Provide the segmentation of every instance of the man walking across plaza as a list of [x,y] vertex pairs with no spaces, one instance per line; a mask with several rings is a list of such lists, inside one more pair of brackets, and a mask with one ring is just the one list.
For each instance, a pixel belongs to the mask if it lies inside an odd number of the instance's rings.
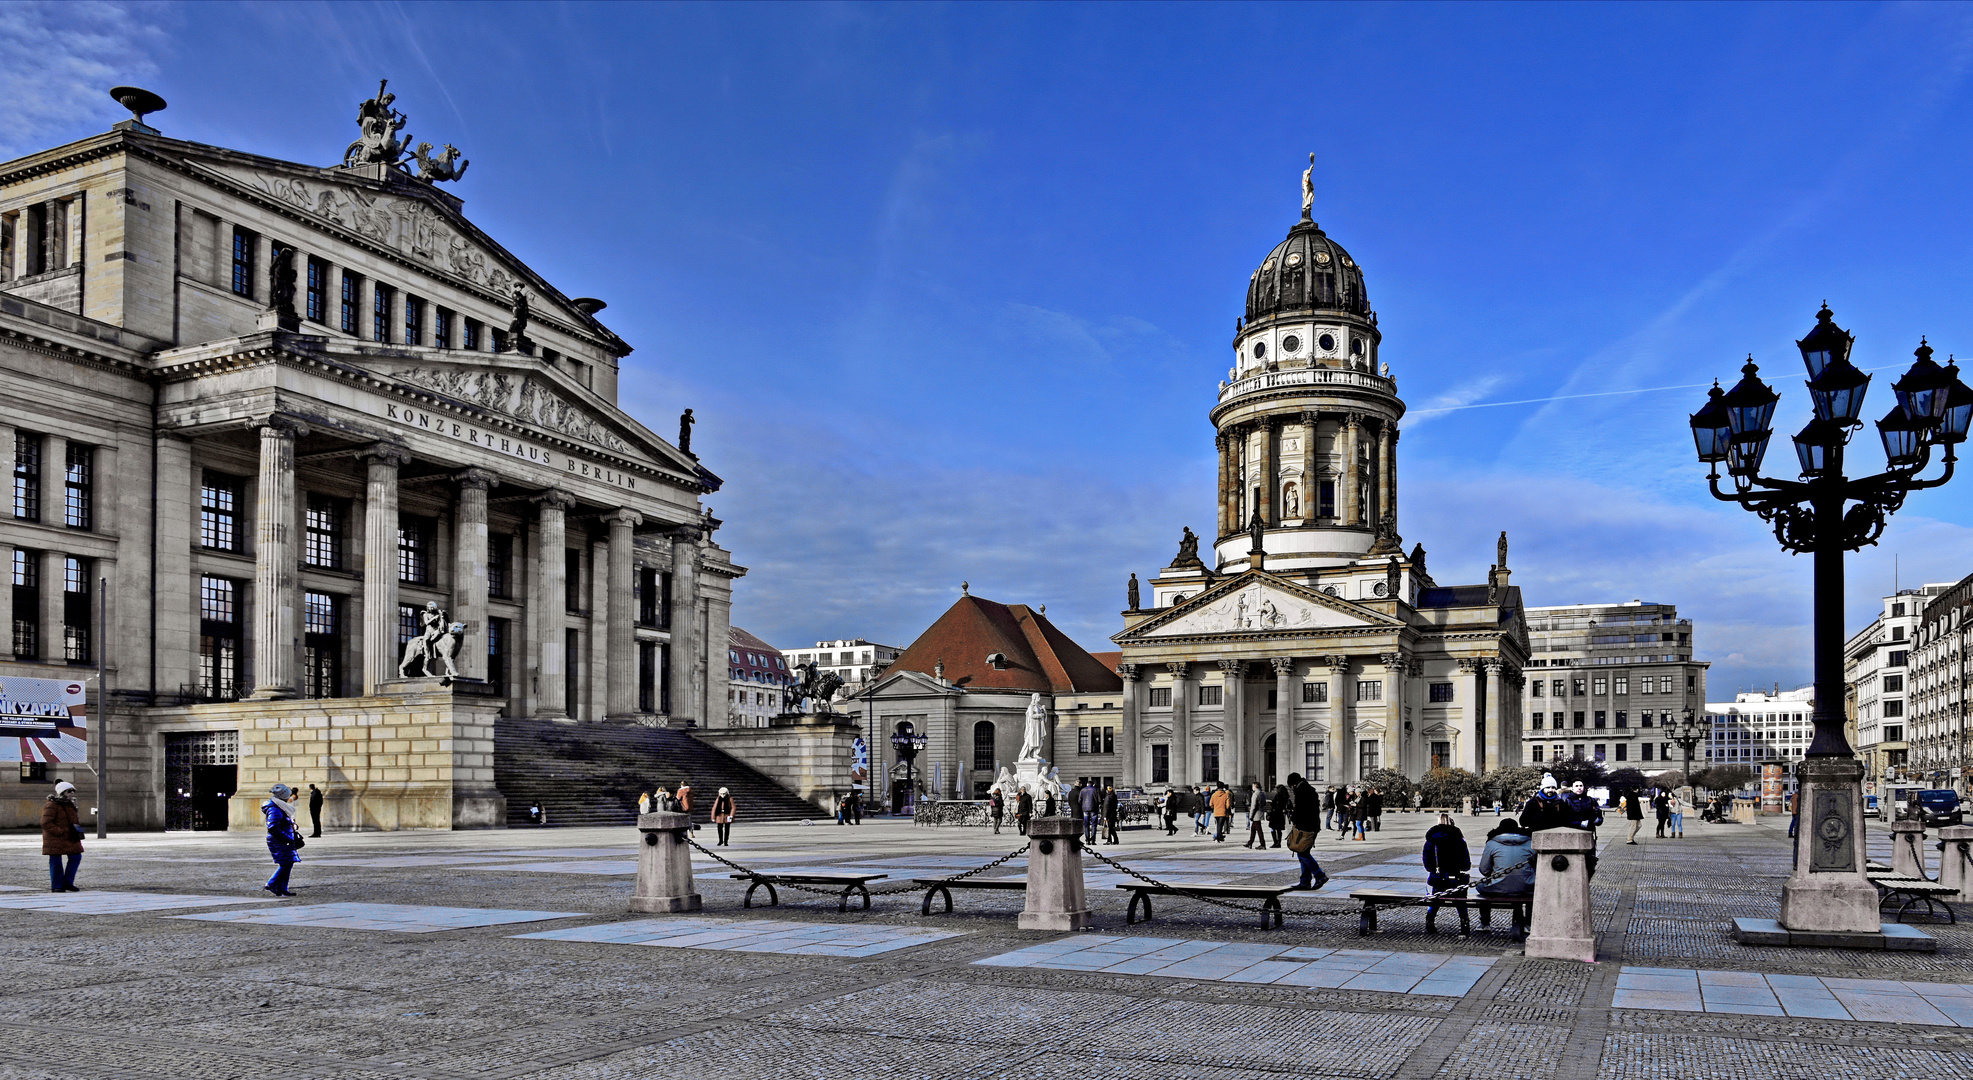
[[1257,845],[1264,850],[1267,846],[1265,832],[1269,804],[1268,797],[1257,780],[1250,785],[1250,799],[1248,811],[1249,833],[1243,847],[1252,848]]
[[1322,796],[1298,774],[1292,773],[1287,778],[1290,795],[1288,812],[1291,826],[1287,841],[1288,848],[1297,858],[1301,872],[1301,879],[1296,888],[1300,890],[1320,889],[1329,880],[1310,850],[1322,823]]
[[1032,793],[1024,788],[1019,793],[1016,804],[1016,815],[1019,834],[1025,836],[1029,834],[1029,829],[1034,813],[1034,801]]
[[1322,794],[1322,808],[1326,825],[1333,830],[1337,827],[1338,793],[1337,788],[1333,785],[1329,785]]
[[1121,843],[1119,830],[1121,809],[1119,798],[1113,784],[1105,787],[1102,802],[1102,812],[1106,830],[1105,842],[1113,845]]
[[1287,828],[1287,810],[1290,797],[1286,783],[1277,784],[1268,802],[1268,826],[1272,835],[1272,848],[1281,848],[1284,833]]
[[1097,787],[1093,781],[1082,785],[1079,806],[1083,821],[1085,843],[1094,844],[1098,836],[1100,803]]
[[1005,800],[1001,790],[995,789],[989,793],[989,808],[994,834],[1000,834],[1005,812]]
[[1229,830],[1233,804],[1232,794],[1224,782],[1219,782],[1210,797],[1210,805],[1214,826],[1214,842],[1223,842]]
[[1623,797],[1624,815],[1631,825],[1626,843],[1634,846],[1637,842],[1636,837],[1641,828],[1644,817],[1642,800],[1639,791],[1627,791]]
[[321,812],[324,801],[324,793],[312,782],[309,786],[309,798],[308,805],[312,826],[312,838],[321,838]]

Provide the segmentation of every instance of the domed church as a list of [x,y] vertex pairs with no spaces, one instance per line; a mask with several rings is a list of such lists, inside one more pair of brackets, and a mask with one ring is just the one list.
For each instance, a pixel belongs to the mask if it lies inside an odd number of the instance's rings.
[[1219,461],[1217,513],[1209,545],[1186,527],[1176,558],[1141,587],[1133,574],[1124,629],[1111,639],[1122,649],[1123,711],[1117,771],[1126,786],[1275,783],[1296,771],[1318,784],[1353,783],[1382,768],[1415,778],[1440,765],[1479,772],[1520,763],[1520,695],[1529,642],[1519,589],[1510,585],[1504,532],[1485,584],[1441,585],[1430,576],[1422,543],[1405,552],[1397,518],[1398,426],[1405,412],[1358,262],[1312,219],[1306,173],[1303,214],[1253,271],[1232,344],[1234,354],[1211,409]]

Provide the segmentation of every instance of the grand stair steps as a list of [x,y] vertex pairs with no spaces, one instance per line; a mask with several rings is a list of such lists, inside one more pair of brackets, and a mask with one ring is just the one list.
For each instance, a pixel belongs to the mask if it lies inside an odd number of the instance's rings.
[[495,725],[495,784],[506,797],[509,826],[528,826],[528,808],[538,802],[552,826],[601,825],[635,825],[638,796],[661,785],[674,789],[682,780],[692,784],[695,821],[709,822],[709,810],[719,788],[727,787],[736,802],[738,822],[782,821],[824,817],[825,813],[743,762],[681,730],[611,723],[558,723],[547,720],[501,717]]

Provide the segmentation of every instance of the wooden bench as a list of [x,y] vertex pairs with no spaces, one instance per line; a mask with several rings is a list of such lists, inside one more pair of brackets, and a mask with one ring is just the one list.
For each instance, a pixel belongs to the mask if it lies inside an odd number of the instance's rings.
[[1281,894],[1293,890],[1293,886],[1235,885],[1169,885],[1142,883],[1119,883],[1114,887],[1133,892],[1127,911],[1127,925],[1140,921],[1137,912],[1141,904],[1143,910],[1142,921],[1152,919],[1151,895],[1176,896],[1191,896],[1262,901],[1261,928],[1268,929],[1271,917],[1274,929],[1282,926]]
[[921,915],[930,916],[933,897],[943,895],[945,904],[943,913],[950,913],[953,909],[952,889],[971,889],[995,891],[1026,891],[1028,880],[1024,877],[1011,878],[933,879],[913,879],[913,883],[928,886],[921,908]]
[[1510,911],[1516,938],[1524,937],[1531,921],[1532,893],[1494,896],[1476,895],[1464,897],[1450,896],[1436,899],[1387,890],[1365,889],[1351,892],[1349,897],[1362,903],[1359,925],[1359,936],[1365,936],[1378,932],[1377,911],[1385,907],[1427,907],[1427,932],[1433,931],[1437,907],[1454,907],[1459,911],[1462,937],[1471,933],[1469,910],[1480,911],[1482,926],[1490,925],[1490,915],[1494,910]]
[[775,886],[823,886],[840,889],[839,911],[847,911],[847,903],[852,893],[860,893],[862,897],[862,910],[868,910],[872,904],[867,882],[888,877],[884,874],[863,875],[818,873],[732,873],[731,878],[751,882],[743,899],[743,907],[750,908],[755,889],[766,888],[768,895],[768,906],[778,906],[778,896]]
[[1957,896],[1958,889],[1923,878],[1908,877],[1891,872],[1881,873],[1867,870],[1867,877],[1880,892],[1880,909],[1902,897],[1903,899],[1894,916],[1896,921],[1903,922],[1905,917],[1916,905],[1923,904],[1927,917],[1936,920],[1940,910],[1944,911],[1947,923],[1956,924],[1956,913],[1946,898]]

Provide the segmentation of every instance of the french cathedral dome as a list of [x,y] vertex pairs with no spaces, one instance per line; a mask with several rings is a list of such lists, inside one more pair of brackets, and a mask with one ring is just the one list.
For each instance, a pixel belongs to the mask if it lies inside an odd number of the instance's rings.
[[1338,310],[1366,317],[1370,315],[1362,272],[1348,253],[1305,216],[1268,255],[1251,279],[1246,304],[1247,324],[1281,314],[1323,310]]

